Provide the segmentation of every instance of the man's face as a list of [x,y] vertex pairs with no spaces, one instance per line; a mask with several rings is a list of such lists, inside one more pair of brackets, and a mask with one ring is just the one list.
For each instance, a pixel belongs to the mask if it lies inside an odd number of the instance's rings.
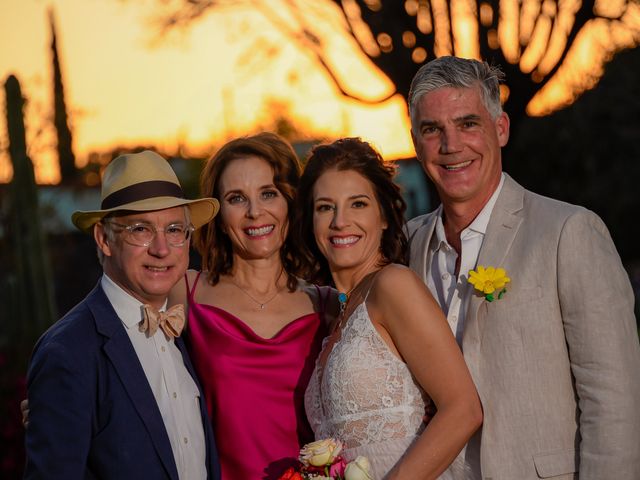
[[412,136],[417,156],[427,174],[435,184],[442,202],[446,205],[465,204],[477,211],[486,203],[499,184],[502,169],[501,160],[501,148],[507,143],[509,135],[509,117],[503,112],[494,120],[482,102],[479,87],[469,88],[457,88],[445,87],[433,91],[422,96],[417,105]]
[[109,240],[102,224],[97,224],[94,230],[94,236],[97,244],[104,254],[103,268],[105,273],[116,283],[128,293],[141,302],[158,308],[163,305],[171,289],[185,274],[189,260],[189,242],[185,241],[184,245],[177,247],[168,244],[164,232],[165,227],[174,224],[186,224],[184,206],[151,212],[134,213],[109,219],[123,225],[132,225],[138,223],[146,223],[155,227],[157,232],[151,244],[147,247],[133,245],[125,240],[126,231],[119,227],[112,225],[114,241]]

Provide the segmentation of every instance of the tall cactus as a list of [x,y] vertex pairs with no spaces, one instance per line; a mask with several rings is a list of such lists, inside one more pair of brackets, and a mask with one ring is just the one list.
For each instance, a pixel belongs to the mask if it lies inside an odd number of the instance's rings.
[[51,33],[51,44],[53,68],[54,108],[54,125],[57,132],[57,147],[62,184],[71,184],[76,181],[78,174],[75,164],[75,157],[72,148],[72,138],[71,131],[68,124],[68,118],[64,96],[64,93],[57,42],[57,37],[53,9],[48,10]]
[[6,277],[8,284],[4,289],[7,296],[7,316],[5,320],[8,337],[14,341],[31,342],[51,324],[55,317],[55,307],[52,293],[53,287],[48,254],[41,227],[33,165],[27,154],[23,113],[24,102],[19,82],[15,76],[10,75],[5,83],[7,124],[9,143],[9,151],[13,166],[13,177],[9,191],[9,197],[7,241],[13,264]]

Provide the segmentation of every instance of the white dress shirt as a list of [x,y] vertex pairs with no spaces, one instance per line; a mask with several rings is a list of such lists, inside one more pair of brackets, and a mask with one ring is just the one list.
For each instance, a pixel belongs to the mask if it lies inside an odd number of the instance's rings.
[[429,247],[431,255],[430,265],[427,265],[427,285],[447,317],[448,322],[460,347],[462,343],[464,320],[470,296],[473,288],[468,282],[468,271],[476,268],[476,264],[492,211],[504,182],[503,173],[498,187],[480,212],[468,227],[460,233],[461,247],[460,271],[456,276],[455,267],[458,254],[446,239],[442,216],[442,205],[438,208],[435,229]]
[[[483,208],[469,226],[460,233],[461,247],[460,269],[456,276],[455,267],[458,255],[454,248],[447,242],[442,217],[442,205],[438,208],[435,229],[429,247],[431,255],[430,265],[427,265],[427,286],[438,302],[443,311],[460,347],[462,348],[464,321],[473,287],[468,282],[468,271],[476,268],[479,254],[493,209],[504,182],[504,173],[497,188]],[[479,458],[466,459],[466,445],[454,463],[466,465],[466,471],[451,470],[452,476],[457,480],[480,479]]]
[[199,404],[199,392],[197,386],[185,366],[182,356],[173,339],[168,339],[160,328],[152,337],[147,337],[146,333],[140,332],[138,326],[142,318],[142,303],[127,293],[104,273],[101,280],[101,285],[107,297],[123,324],[142,366],[160,411],[168,435],[179,476],[181,480],[207,479],[205,438]]

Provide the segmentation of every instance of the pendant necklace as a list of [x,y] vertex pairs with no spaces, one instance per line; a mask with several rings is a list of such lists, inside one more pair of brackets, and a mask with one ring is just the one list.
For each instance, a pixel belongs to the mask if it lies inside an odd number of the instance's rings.
[[339,309],[339,313],[341,318],[341,324],[344,319],[345,312],[352,292],[359,285],[357,284],[348,291],[346,292],[338,292]]
[[338,330],[338,329],[342,330],[349,318],[346,315],[346,310],[350,300],[352,292],[358,287],[360,283],[356,284],[356,285],[346,292],[338,292],[339,310],[339,315],[338,320],[335,325],[332,331],[334,332]]
[[[339,292],[338,295],[339,306],[340,324],[344,323],[344,318],[346,309],[352,292],[366,280],[371,274],[370,273],[366,275],[347,292]],[[376,273],[380,270],[377,270],[373,273]]]
[[[281,288],[277,288],[275,294],[265,301],[259,301],[244,288],[239,285],[230,277],[228,277],[230,283],[236,287],[246,295],[254,302],[259,306],[260,310],[263,310],[267,305],[269,303],[277,297],[281,292]],[[275,281],[276,286],[282,274],[282,270]]]
[[343,316],[349,299],[349,296],[353,289],[352,289],[347,292],[339,292],[338,296],[340,315]]

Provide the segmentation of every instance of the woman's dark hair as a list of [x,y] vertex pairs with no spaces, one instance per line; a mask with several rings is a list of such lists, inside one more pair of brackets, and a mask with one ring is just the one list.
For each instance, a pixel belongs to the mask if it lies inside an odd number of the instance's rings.
[[406,204],[401,195],[399,187],[393,181],[395,170],[393,166],[385,163],[380,154],[367,143],[358,138],[344,138],[327,145],[319,145],[312,150],[303,172],[298,190],[296,205],[296,219],[293,225],[293,235],[301,253],[298,268],[302,276],[309,281],[322,284],[328,284],[332,282],[328,264],[317,246],[313,230],[314,201],[313,196],[314,185],[321,175],[332,168],[341,171],[354,170],[370,182],[374,190],[384,218],[387,224],[382,236],[380,249],[383,257],[383,264],[392,263],[408,264],[408,243],[403,230]]
[[[287,201],[289,232],[293,223],[294,202],[296,189],[299,183],[301,167],[294,150],[288,142],[276,134],[265,132],[251,136],[234,139],[223,146],[206,164],[200,176],[201,196],[220,198],[220,179],[229,164],[235,160],[252,156],[258,157],[266,161],[273,169],[275,186]],[[213,285],[218,283],[221,275],[230,273],[233,265],[233,254],[231,241],[222,229],[222,215],[217,215],[213,220],[194,233],[194,245],[202,257],[202,269],[207,271],[207,280]],[[290,235],[288,233],[280,252],[282,263],[287,276],[287,286],[292,291],[296,288],[297,282],[294,260],[299,254]]]

